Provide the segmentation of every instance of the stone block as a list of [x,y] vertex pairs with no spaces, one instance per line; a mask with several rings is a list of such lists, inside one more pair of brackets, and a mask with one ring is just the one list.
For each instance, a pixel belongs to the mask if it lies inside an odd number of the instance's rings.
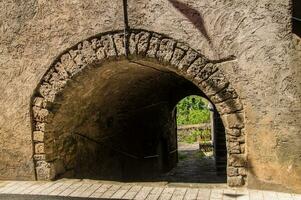
[[238,97],[238,96],[235,90],[230,86],[229,86],[227,87],[226,87],[216,94],[215,94],[212,96],[210,96],[211,101],[214,103],[219,103],[229,99],[234,99]]
[[184,70],[183,71],[188,69],[188,68],[193,62],[194,61],[200,56],[197,52],[192,49],[189,49],[186,53],[182,60],[180,62],[178,66],[179,71],[180,70]]
[[157,54],[156,57],[161,61],[165,62],[169,62],[171,60],[174,50],[175,44],[176,44],[174,40],[168,39],[162,39],[160,43],[160,45],[159,49],[156,54]]
[[235,113],[233,112],[241,111],[243,108],[243,106],[239,99],[231,99],[224,101],[220,103],[216,104],[216,107],[219,112],[219,113],[224,114]]
[[238,187],[243,185],[244,184],[243,177],[241,176],[232,176],[234,177],[229,177],[227,178],[227,182],[230,187]]
[[151,34],[147,32],[141,31],[143,32],[135,33],[131,33],[129,40],[129,48],[130,54],[132,54],[145,55],[147,50]]
[[228,128],[237,128],[239,129],[244,128],[244,114],[242,113],[235,113],[231,114],[225,115],[222,116],[223,120],[225,123],[225,127]]
[[[204,58],[200,57],[190,66],[187,72],[189,75],[190,76],[189,70],[191,71],[192,68],[197,68],[200,70],[194,70],[195,76],[194,80],[198,82],[199,83],[206,80],[211,76],[218,70],[215,64],[210,63],[206,64],[206,60]],[[194,67],[195,66],[197,67]]]
[[43,142],[44,140],[44,132],[40,131],[34,131],[33,134],[33,140],[36,142]]
[[115,34],[113,37],[117,53],[118,57],[119,56],[125,55],[125,50],[124,35],[123,33],[118,33],[120,34]]
[[40,161],[45,160],[45,154],[34,154],[34,156],[33,156],[35,161]]
[[226,129],[226,134],[228,135],[237,137],[241,135],[241,129],[237,129],[233,128],[235,129]]
[[40,97],[36,97],[35,99],[34,97],[33,105],[41,108],[46,108],[47,102],[44,98]]
[[174,66],[178,66],[181,61],[183,58],[186,52],[182,49],[178,48],[175,48],[172,59],[171,59],[170,63]]
[[246,159],[244,155],[242,154],[230,154],[229,157],[229,166],[236,167],[242,167],[246,166]]
[[35,125],[35,130],[38,131],[43,131],[44,133],[45,129],[45,123],[40,122],[36,122]]
[[[207,66],[206,63],[205,59],[203,57],[199,57],[188,67],[187,72],[187,76],[191,78],[193,78],[196,80],[202,79],[201,78],[201,74],[205,75],[205,73],[202,73],[202,70]],[[211,66],[213,65],[209,64],[207,64]],[[194,77],[199,77],[197,78]]]
[[34,106],[33,108],[33,112],[34,120],[38,122],[45,122],[47,117],[49,113],[50,112],[46,109],[41,108]]
[[41,154],[45,153],[44,144],[45,143],[35,143],[34,148],[35,146],[35,153],[37,154]]
[[242,176],[246,176],[247,175],[247,171],[246,168],[238,168],[238,174]]
[[[197,77],[196,81],[197,81],[199,86],[203,91],[206,95],[211,96],[217,93],[228,86],[229,84],[229,82],[221,71],[214,71],[214,70],[218,69],[212,66],[206,70],[206,73],[205,72],[201,72],[206,74],[207,74],[208,78],[204,80],[205,79],[201,77]],[[204,75],[203,76],[204,78]]]
[[147,53],[147,57],[154,58],[156,57],[156,54],[158,50],[160,45],[161,37],[160,35],[154,34],[151,38],[149,42],[149,47]]
[[50,165],[45,165],[47,166],[36,167],[37,179],[38,180],[40,181],[45,180],[50,180]]
[[241,153],[241,151],[239,142],[228,142],[228,149],[229,153],[233,154],[237,154]]
[[97,59],[96,53],[94,49],[93,50],[92,45],[89,41],[85,40],[87,41],[83,41],[83,46],[81,50],[81,54],[83,59],[83,62],[86,64],[90,64],[94,63]]
[[238,170],[238,168],[230,167],[228,167],[227,170],[227,175],[232,177],[233,176],[238,176],[239,175]]

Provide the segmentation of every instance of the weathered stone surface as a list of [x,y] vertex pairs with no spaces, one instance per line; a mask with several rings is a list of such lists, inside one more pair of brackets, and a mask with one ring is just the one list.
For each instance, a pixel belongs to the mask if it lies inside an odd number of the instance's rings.
[[35,145],[35,153],[37,154],[41,154],[45,153],[44,147],[44,143],[35,143],[34,147]]
[[175,48],[176,42],[174,40],[170,39],[162,39],[160,43],[160,46],[156,56],[159,60],[164,62],[168,62],[171,60],[174,50],[174,46]]
[[179,66],[180,63],[184,56],[185,54],[187,52],[179,48],[175,48],[172,58],[170,62],[171,64],[175,66]]
[[241,148],[239,142],[229,142],[228,145],[228,152],[232,154],[237,154],[241,153]]
[[229,99],[234,99],[238,97],[237,93],[235,91],[232,87],[228,86],[229,87],[226,87],[219,92],[210,97],[210,98],[213,102],[214,103],[219,103],[225,101]]
[[243,185],[243,177],[241,176],[236,176],[232,177],[228,177],[227,181],[229,186],[235,187]]
[[45,122],[48,115],[49,115],[49,111],[46,109],[41,108],[34,106],[33,109],[34,120],[38,122]]
[[246,164],[246,160],[244,155],[242,154],[231,154],[231,156],[229,156],[229,166],[238,167],[244,167]]
[[207,95],[211,96],[217,93],[223,89],[228,86],[229,82],[221,71],[217,71],[214,69],[216,69],[214,65],[210,67],[209,66],[205,73],[208,76],[204,76],[208,79],[205,79],[199,78],[199,85],[202,89]]
[[246,168],[238,168],[238,174],[242,176],[246,176],[247,175],[247,171]]
[[124,38],[124,34],[122,33],[118,34],[114,34],[113,39],[114,37],[115,48],[116,46],[117,54],[118,56],[125,55],[125,47]]
[[43,142],[44,140],[44,132],[40,131],[34,131],[33,134],[33,140],[36,142]]
[[45,154],[35,154],[34,156],[34,160],[37,161],[41,161],[45,160]]
[[161,39],[162,37],[160,35],[156,34],[152,34],[152,36],[149,42],[149,47],[147,51],[147,56],[151,58],[155,58],[156,56],[156,54],[159,48]]
[[235,113],[233,112],[241,111],[243,108],[243,106],[239,99],[231,99],[227,100],[221,103],[218,103],[217,110],[220,112],[218,113],[224,114]]
[[230,167],[228,167],[227,170],[227,175],[231,177],[234,176],[238,176],[239,175],[239,171],[238,168]]
[[135,33],[131,33],[129,43],[129,49],[130,53],[136,55],[134,54],[145,55],[147,50],[151,34],[148,32],[147,32],[141,31],[143,32]]
[[[197,82],[201,82],[203,80],[207,79],[211,74],[215,72],[216,70],[213,69],[215,65],[211,64],[206,65],[206,61],[205,58],[201,57],[198,57],[189,67],[187,70],[187,75],[192,78],[196,80]],[[214,72],[212,72],[213,70]]]
[[237,129],[233,128],[234,129],[227,129],[226,132],[227,134],[233,136],[237,137],[241,135],[241,129]]
[[241,113],[232,113],[234,114],[229,114],[222,116],[223,120],[226,125],[226,127],[233,128],[237,128],[239,129],[244,127],[244,115]]
[[45,108],[46,106],[46,100],[45,99],[40,97],[36,97],[34,100],[33,105],[41,108]]
[[189,49],[183,58],[180,62],[178,66],[178,69],[183,70],[183,71],[187,69],[188,69],[188,67],[192,64],[194,60],[198,58],[199,54],[195,51],[191,49]]

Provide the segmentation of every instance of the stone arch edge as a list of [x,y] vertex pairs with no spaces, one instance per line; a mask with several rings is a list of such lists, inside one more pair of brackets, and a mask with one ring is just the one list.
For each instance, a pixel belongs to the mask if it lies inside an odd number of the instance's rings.
[[211,61],[184,43],[175,40],[165,35],[145,30],[133,29],[125,36],[123,31],[112,31],[99,34],[88,38],[67,49],[57,57],[43,76],[35,90],[31,100],[32,135],[33,149],[33,160],[35,168],[36,180],[51,180],[56,178],[62,168],[61,163],[56,163],[56,158],[51,161],[46,158],[46,154],[51,154],[51,149],[45,149],[45,128],[46,124],[51,122],[52,113],[50,108],[56,97],[59,93],[63,91],[68,81],[75,76],[79,75],[81,71],[87,68],[116,60],[123,59],[154,62],[157,62],[165,66],[169,70],[173,71],[194,83],[204,92],[216,107],[221,116],[226,129],[226,139],[228,156],[227,177],[229,186],[241,186],[245,185],[247,179],[244,122],[244,112],[242,104],[235,90],[231,85],[222,71],[221,66],[232,62],[227,60],[217,61]]

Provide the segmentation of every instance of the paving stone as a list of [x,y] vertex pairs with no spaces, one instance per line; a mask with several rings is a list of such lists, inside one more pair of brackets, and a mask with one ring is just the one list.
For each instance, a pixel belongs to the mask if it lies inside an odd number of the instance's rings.
[[233,200],[231,199],[240,200],[301,200],[301,195],[295,194],[276,192],[270,191],[254,190],[243,188],[231,188],[227,189],[217,188],[212,189],[202,188],[169,187],[165,186],[161,187],[147,186],[128,184],[122,184],[118,183],[110,184],[103,184],[99,182],[82,180],[75,180],[48,182],[26,181],[4,182],[6,183],[0,182],[0,193],[15,194],[31,194],[55,196],[86,197],[92,198],[121,199],[134,199],[141,200],[139,199],[155,200],[159,199],[166,200],[223,200]]
[[76,182],[72,184],[67,188],[67,189],[60,194],[60,196],[68,196],[78,188],[82,186],[81,185],[84,183],[80,182]]
[[130,190],[132,186],[128,185],[123,185],[125,186],[121,186],[121,188],[114,194],[113,194],[112,198],[117,199],[117,198],[121,198]]
[[187,189],[185,188],[176,188],[172,196],[172,199],[175,200],[182,200],[184,197],[186,193]]
[[151,191],[153,188],[154,187],[142,187],[141,189],[134,198],[136,200],[142,200],[146,199],[148,195]]
[[212,189],[211,193],[210,194],[210,200],[221,200],[223,197],[223,190],[221,189]]
[[191,189],[193,188],[188,188],[184,197],[184,200],[192,200],[197,199],[198,191],[199,190],[195,188]]
[[121,198],[124,199],[133,199],[140,190],[142,187],[143,186],[134,186]]
[[116,191],[122,186],[118,185],[114,185],[108,189],[101,197],[102,198],[111,198],[109,197],[113,196],[114,193],[116,193]]
[[172,196],[174,191],[175,191],[175,188],[165,188],[161,194],[159,198],[159,200],[167,200],[171,199]]
[[99,188],[101,187],[101,184],[93,184],[84,191],[80,194],[79,193],[78,197],[88,197],[93,193]]
[[42,195],[47,195],[53,191],[58,188],[62,185],[64,184],[61,182],[56,182],[56,183],[47,188],[46,188],[39,193]]
[[161,194],[164,189],[165,188],[154,188],[149,194],[146,199],[149,200],[157,200]]
[[102,186],[100,187],[91,194],[90,197],[93,197],[98,198],[102,196],[107,190],[113,186],[114,185],[108,184],[102,184],[104,185],[100,185]]
[[78,197],[79,197],[81,193],[82,193],[90,187],[93,185],[90,183],[85,183],[83,184],[75,190],[69,195],[67,196]]
[[48,194],[50,195],[54,195],[55,196],[60,194],[68,188],[74,183],[72,182],[68,182],[64,183],[59,187],[53,191]]
[[211,190],[209,189],[199,189],[198,195],[197,198],[199,200],[209,200],[210,198]]

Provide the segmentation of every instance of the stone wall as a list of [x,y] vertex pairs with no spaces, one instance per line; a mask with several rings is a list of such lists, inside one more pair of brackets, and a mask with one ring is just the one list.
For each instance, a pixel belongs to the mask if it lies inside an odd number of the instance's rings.
[[[128,5],[129,24],[131,28],[144,29],[161,33],[184,43],[209,59],[216,62],[232,60],[231,64],[225,63],[219,67],[227,78],[239,96],[243,106],[245,115],[228,116],[224,126],[237,127],[236,121],[244,119],[244,133],[246,137],[246,148],[248,168],[247,186],[253,188],[262,188],[267,189],[301,191],[301,163],[300,159],[301,151],[301,101],[300,39],[291,33],[291,16],[290,1],[277,0],[273,1],[263,0],[256,1],[246,0],[225,1],[215,0],[196,1],[186,0],[161,0],[157,1],[129,0]],[[1,107],[0,124],[0,179],[35,179],[33,156],[32,132],[31,109],[31,99],[41,79],[59,55],[80,41],[103,32],[123,29],[122,2],[118,0],[102,1],[42,1],[31,0],[21,3],[17,1],[1,1],[0,6],[1,11],[0,48],[0,103]],[[227,123],[234,119],[235,124]]]

